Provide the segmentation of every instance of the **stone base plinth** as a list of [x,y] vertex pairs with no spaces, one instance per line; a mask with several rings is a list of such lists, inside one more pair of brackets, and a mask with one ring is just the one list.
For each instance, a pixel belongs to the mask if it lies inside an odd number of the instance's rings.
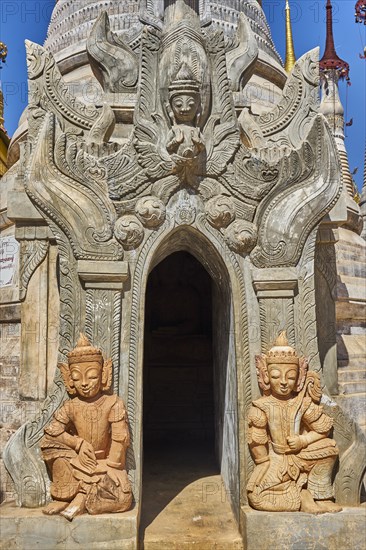
[[292,513],[276,512],[260,512],[249,508],[242,508],[242,523],[246,538],[244,546],[245,550],[346,550],[366,548],[366,507],[352,508],[346,508],[341,512],[333,514],[326,514],[316,515],[298,512]]
[[0,549],[5,550],[105,550],[134,550],[137,546],[137,509],[124,513],[108,514],[92,516],[88,515],[77,516],[71,523],[61,516],[45,516],[40,509],[33,509],[19,508],[13,503],[6,503],[0,507],[0,528],[1,536]]

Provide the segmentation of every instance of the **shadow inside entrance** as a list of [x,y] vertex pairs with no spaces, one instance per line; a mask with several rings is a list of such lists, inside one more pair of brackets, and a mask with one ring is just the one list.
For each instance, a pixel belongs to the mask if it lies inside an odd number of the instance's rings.
[[[177,443],[172,443],[167,447],[158,443],[154,445],[150,443],[144,457],[143,484],[142,509],[141,525],[142,533],[176,496],[180,494],[182,490],[194,481],[213,475],[219,474],[219,469],[216,464],[211,442],[192,441],[181,444]],[[202,499],[206,498],[204,494],[205,488],[203,483],[202,492]]]
[[239,533],[214,455],[212,442],[191,441],[180,445],[176,443],[169,446],[149,444],[144,459],[142,506],[139,537],[141,550],[176,550],[184,548],[209,549],[213,547],[238,550],[242,548],[242,540]]

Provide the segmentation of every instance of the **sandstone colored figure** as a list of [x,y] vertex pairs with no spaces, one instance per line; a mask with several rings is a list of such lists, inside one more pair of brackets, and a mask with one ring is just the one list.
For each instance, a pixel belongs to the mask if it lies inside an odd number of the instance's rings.
[[112,379],[112,360],[104,361],[100,350],[92,346],[86,336],[81,334],[76,347],[68,355],[68,364],[59,364],[66,387],[71,399],[65,402],[55,413],[51,422],[45,429],[45,435],[40,443],[42,454],[51,475],[51,495],[54,500],[43,509],[45,514],[61,514],[70,521],[77,515],[86,511],[91,514],[127,511],[132,505],[132,492],[125,468],[125,457],[130,438],[126,412],[123,401],[115,394],[108,394]]
[[186,63],[183,63],[169,87],[169,114],[172,121],[172,129],[168,136],[168,141],[166,146],[167,150],[172,157],[177,166],[184,166],[196,159],[205,148],[202,134],[198,125],[201,108],[201,102],[199,88],[198,84]]
[[338,512],[342,508],[333,502],[332,472],[338,453],[336,442],[327,437],[332,427],[333,420],[323,412],[323,407],[319,405],[322,394],[318,375],[314,372],[307,372],[308,367],[306,359],[297,357],[295,350],[288,345],[286,334],[282,332],[267,355],[256,356],[257,372],[259,383],[264,395],[252,404],[249,414],[249,445],[256,465],[247,485],[249,503],[254,509],[266,511],[301,511],[311,513]]

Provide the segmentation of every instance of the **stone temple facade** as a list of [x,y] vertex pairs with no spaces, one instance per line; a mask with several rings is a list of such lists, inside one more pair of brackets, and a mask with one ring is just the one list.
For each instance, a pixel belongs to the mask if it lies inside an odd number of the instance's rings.
[[[339,457],[332,481],[336,500],[345,509],[336,517],[343,530],[336,537],[338,548],[350,541],[361,548],[361,505],[366,446],[363,407],[365,396],[365,322],[361,256],[365,249],[359,212],[347,185],[346,152],[323,104],[319,103],[319,49],[304,54],[287,75],[272,41],[269,27],[258,0],[177,0],[137,2],[133,0],[57,0],[44,47],[27,41],[29,104],[10,145],[9,159],[12,166],[1,181],[4,245],[9,253],[9,276],[1,291],[2,331],[4,371],[1,439],[6,444],[2,462],[2,495],[6,503],[14,499],[20,508],[5,506],[6,542],[15,541],[24,548],[31,532],[35,547],[54,548],[137,548],[144,487],[143,458],[155,444],[163,451],[168,442],[182,442],[194,453],[198,441],[212,441],[213,453],[240,537],[237,548],[260,548],[256,525],[262,520],[273,536],[282,537],[287,522],[297,520],[299,540],[307,545],[318,528],[324,541],[335,540],[332,521],[303,514],[255,512],[248,505],[246,487],[254,466],[248,445],[248,410],[260,394],[256,377],[255,355],[267,353],[279,333],[285,329],[290,345],[308,360],[310,370],[321,376],[323,410],[332,418]],[[81,331],[114,362],[113,391],[122,397],[127,407],[131,436],[126,465],[133,492],[134,508],[124,514],[76,518],[73,530],[53,517],[41,518],[38,509],[49,500],[50,479],[38,447],[45,427],[68,396],[58,366],[74,347]],[[294,548],[291,536],[281,548]]]

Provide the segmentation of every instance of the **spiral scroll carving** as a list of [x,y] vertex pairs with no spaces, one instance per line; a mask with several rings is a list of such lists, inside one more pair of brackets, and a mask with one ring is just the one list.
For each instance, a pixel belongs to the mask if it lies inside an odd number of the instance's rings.
[[136,217],[131,215],[127,215],[118,219],[115,225],[114,232],[116,239],[121,243],[125,250],[131,250],[136,248],[140,245],[143,240],[144,236],[144,230],[142,225]]
[[166,209],[164,204],[161,200],[156,197],[152,196],[148,196],[140,199],[137,202],[135,210],[137,216],[143,225],[148,228],[156,228],[160,226],[165,220],[166,214]]
[[235,252],[241,254],[250,252],[254,247],[256,243],[257,239],[257,233],[255,225],[251,223],[244,220],[237,220],[228,226],[224,233],[225,240],[230,248]]
[[235,216],[235,207],[233,201],[229,196],[219,195],[214,197],[207,202],[205,206],[207,221],[214,227],[218,228],[218,229],[226,227],[234,220]]

